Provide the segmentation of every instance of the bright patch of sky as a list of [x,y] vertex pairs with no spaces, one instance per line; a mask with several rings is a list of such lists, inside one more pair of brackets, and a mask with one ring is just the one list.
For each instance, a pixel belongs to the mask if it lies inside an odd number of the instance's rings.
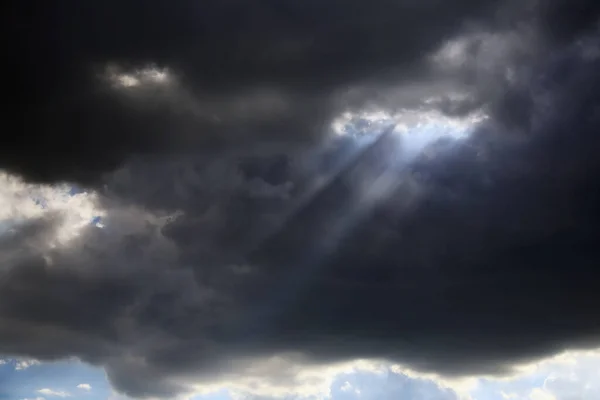
[[441,139],[461,140],[468,137],[480,123],[487,118],[482,112],[476,112],[464,117],[448,117],[438,112],[406,110],[393,113],[378,111],[371,112],[367,111],[355,113],[345,112],[333,121],[331,128],[334,134],[339,137],[349,135],[359,140],[365,137],[371,137],[380,133],[390,126],[394,126],[394,131],[402,140],[400,141],[402,149],[400,154],[404,162],[408,162],[420,153],[428,146]]
[[[103,370],[72,360],[47,363],[34,362],[28,361],[29,367],[22,369],[17,368],[20,362],[28,360],[17,360],[5,359],[5,363],[0,366],[0,400],[15,400],[44,398],[45,400],[66,398],[71,399],[108,400],[111,390]],[[89,390],[84,388],[89,386]]]
[[[569,352],[543,361],[518,368],[518,373],[511,377],[499,378],[475,377],[452,381],[448,381],[437,377],[421,375],[398,367],[379,363],[357,363],[355,367],[332,376],[325,390],[311,396],[296,395],[292,389],[287,394],[275,393],[271,396],[262,392],[260,397],[252,397],[251,388],[244,389],[232,382],[230,387],[213,388],[201,394],[189,395],[177,400],[227,400],[260,399],[314,400],[318,399],[343,400],[382,400],[393,399],[416,400],[562,400],[569,399],[592,400],[600,398],[600,350],[583,352]],[[113,393],[102,369],[90,366],[74,360],[48,363],[31,363],[29,368],[16,370],[19,360],[3,359],[0,363],[0,400],[58,399],[65,398],[97,400],[131,400],[127,396]]]
[[[460,138],[468,135],[478,123],[486,119],[484,114],[477,112],[461,118],[447,116],[435,111],[421,111],[407,110],[394,113],[379,111],[366,111],[354,113],[348,112],[342,114],[332,122],[332,131],[339,136],[349,135],[356,136],[368,135],[379,132],[387,126],[394,124],[397,131],[409,136],[415,140],[420,137],[424,141],[429,141],[444,137]],[[426,134],[433,129],[437,131],[437,135]]]

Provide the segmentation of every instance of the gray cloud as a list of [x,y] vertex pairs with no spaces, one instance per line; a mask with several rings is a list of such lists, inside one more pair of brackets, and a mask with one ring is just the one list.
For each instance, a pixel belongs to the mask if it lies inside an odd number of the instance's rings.
[[[376,371],[357,371],[341,373],[332,381],[329,390],[329,395],[332,400],[345,400],[364,399],[368,400],[383,399],[394,399],[399,398],[409,400],[458,400],[459,396],[452,390],[441,386],[431,379],[410,377],[400,372],[394,372],[387,368]],[[255,395],[239,392],[233,392],[233,398],[241,400],[271,400],[283,398],[290,400],[305,400],[319,398],[308,395],[291,395],[284,397],[279,396]]]
[[[373,94],[381,88],[412,86],[415,80],[423,82],[433,94],[443,78],[428,62],[428,55],[452,35],[462,32],[469,25],[483,29],[497,19],[495,2],[465,0],[451,5],[442,1],[413,2],[309,1],[261,1],[250,5],[242,1],[210,1],[199,4],[183,0],[165,7],[132,1],[81,6],[78,2],[67,2],[59,9],[44,5],[34,17],[21,5],[14,7],[9,30],[23,45],[12,44],[14,75],[21,94],[10,103],[19,131],[2,151],[2,166],[37,180],[51,181],[61,179],[97,182],[98,174],[115,168],[132,154],[201,151],[245,146],[263,141],[295,142],[321,138],[330,119],[341,110],[373,103]],[[32,28],[26,32],[20,28],[26,24]]]
[[[234,0],[223,4],[179,2],[166,9],[127,2],[116,17],[111,3],[64,6],[80,18],[40,20],[15,57],[28,101],[14,103],[24,131],[2,149],[1,166],[32,181],[75,180],[98,195],[92,202],[102,213],[102,229],[89,223],[63,244],[53,238],[68,218],[69,209],[56,210],[15,225],[0,237],[0,353],[46,359],[74,356],[105,368],[114,388],[133,396],[170,396],[185,389],[189,381],[215,379],[250,368],[247,360],[297,352],[314,364],[362,358],[385,358],[419,369],[451,375],[508,372],[512,364],[567,348],[597,345],[599,299],[597,274],[598,172],[599,82],[596,32],[592,31],[594,5],[585,14],[560,13],[563,2],[538,3],[525,14],[510,2],[498,8],[487,2],[347,2],[260,2],[252,6]],[[329,120],[350,109],[404,113],[415,119],[433,112],[462,117],[478,109],[489,116],[466,138],[437,140],[424,147],[380,124],[356,117],[339,138],[326,135]],[[514,15],[522,16],[515,28],[505,23]],[[55,28],[38,43],[33,34]],[[103,28],[108,15],[115,18],[110,32]],[[38,55],[35,75],[29,54]],[[550,35],[546,28],[550,21],[558,26]],[[119,66],[122,71],[103,69],[108,64]],[[139,15],[139,30],[129,21]],[[153,62],[159,70],[144,69]]]

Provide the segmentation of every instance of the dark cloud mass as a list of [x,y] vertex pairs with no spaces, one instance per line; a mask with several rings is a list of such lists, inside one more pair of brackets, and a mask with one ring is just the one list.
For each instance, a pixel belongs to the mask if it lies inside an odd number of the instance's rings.
[[[19,95],[12,102],[16,132],[7,146],[2,146],[2,165],[39,180],[70,179],[92,181],[99,172],[110,170],[132,153],[220,146],[233,140],[235,146],[262,138],[286,140],[318,136],[334,112],[346,103],[344,92],[366,81],[406,79],[423,73],[422,57],[470,21],[485,21],[491,18],[493,2],[464,0],[452,5],[439,0],[398,2],[384,0],[371,2],[353,1],[202,1],[182,1],[166,4],[136,1],[83,4],[77,1],[64,1],[57,5],[22,3],[13,6],[9,34],[14,37],[11,61]],[[150,65],[171,70],[180,82],[165,88],[155,84],[128,89],[126,95],[113,94],[99,78],[110,65],[129,71],[142,69]]]
[[[0,147],[0,168],[29,182],[57,184],[67,181],[96,194],[95,205],[103,211],[101,229],[89,223],[65,245],[53,240],[67,217],[64,210],[0,224],[0,354],[48,359],[74,356],[104,367],[115,389],[134,396],[169,396],[187,390],[186,383],[247,371],[248,360],[292,353],[316,364],[375,357],[446,375],[508,372],[513,364],[571,348],[600,346],[600,255],[598,248],[600,205],[600,2],[555,0],[526,2],[373,0],[261,1],[66,2],[18,2],[6,13],[10,77],[18,93],[9,93],[6,139]],[[485,114],[468,136],[421,140],[412,131],[435,136],[448,127],[423,123],[478,115]],[[366,110],[396,115],[394,120],[375,121],[359,113]],[[9,221],[25,203],[1,204]],[[343,134],[333,135],[332,121],[345,115]]]

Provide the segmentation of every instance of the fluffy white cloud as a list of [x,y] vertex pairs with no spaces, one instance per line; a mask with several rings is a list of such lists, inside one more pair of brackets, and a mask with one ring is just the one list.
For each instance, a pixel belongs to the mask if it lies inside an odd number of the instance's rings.
[[89,391],[92,389],[91,385],[86,383],[83,383],[76,386],[78,387],[76,388],[84,390]]
[[[78,235],[82,228],[88,226],[94,217],[101,217],[104,213],[97,205],[97,194],[85,192],[75,193],[69,185],[42,185],[26,183],[20,178],[0,171],[0,235],[12,234],[17,226],[37,219],[52,217],[56,222],[54,234],[47,245],[52,248],[66,244]],[[40,244],[31,243],[30,245],[39,246]]]
[[27,369],[33,366],[39,365],[40,363],[39,361],[32,359],[18,359],[20,360],[16,360],[15,367],[15,369],[19,371]]

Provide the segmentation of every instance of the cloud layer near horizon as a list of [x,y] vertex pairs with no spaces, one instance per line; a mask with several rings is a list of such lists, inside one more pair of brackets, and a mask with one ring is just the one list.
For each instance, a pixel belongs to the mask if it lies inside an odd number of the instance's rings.
[[0,150],[1,183],[0,194],[0,353],[46,359],[74,356],[105,368],[115,389],[134,396],[169,396],[188,390],[190,383],[250,372],[258,360],[289,353],[300,364],[328,364],[360,358],[388,359],[420,370],[449,375],[510,372],[514,364],[570,348],[600,346],[598,251],[599,198],[600,61],[597,2],[586,1],[506,2],[374,1],[193,2],[180,0],[166,6],[124,2],[45,4],[34,18],[18,5],[9,18],[29,18],[32,29],[24,33],[21,22],[12,24],[15,76],[22,94],[11,103],[14,132]]

